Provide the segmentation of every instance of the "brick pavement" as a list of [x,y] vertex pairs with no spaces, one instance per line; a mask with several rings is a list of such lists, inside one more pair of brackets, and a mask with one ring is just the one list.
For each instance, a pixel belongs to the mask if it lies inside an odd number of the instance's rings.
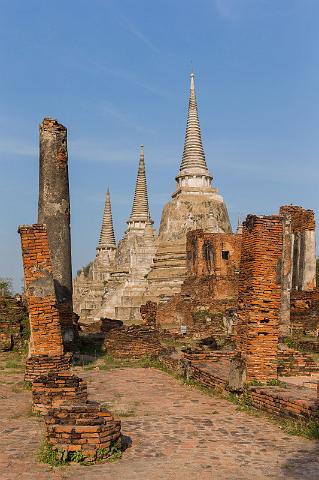
[[123,433],[132,439],[132,445],[123,455],[122,460],[90,466],[75,465],[53,469],[36,461],[34,455],[44,435],[44,422],[38,417],[30,416],[31,394],[15,384],[22,379],[22,374],[0,374],[0,480],[68,480],[81,478],[89,480],[199,480],[319,479],[319,442],[298,437],[288,436],[264,417],[254,417],[237,411],[235,406],[219,398],[207,396],[189,387],[183,385],[163,372],[151,369],[90,370],[85,372],[78,368],[74,370],[88,381],[90,397],[109,405],[113,411],[121,416]]

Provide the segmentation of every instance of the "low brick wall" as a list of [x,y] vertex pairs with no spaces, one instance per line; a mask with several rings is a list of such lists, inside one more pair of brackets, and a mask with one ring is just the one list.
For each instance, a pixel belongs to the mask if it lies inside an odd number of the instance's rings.
[[303,395],[302,391],[295,388],[291,389],[278,387],[250,387],[248,391],[251,404],[256,408],[265,410],[269,413],[284,417],[302,418],[309,419],[319,419],[319,404],[315,397],[311,398],[312,397],[307,398],[306,395]]
[[48,409],[58,407],[62,405],[73,405],[86,404],[88,396],[87,391],[87,385],[85,381],[75,375],[72,375],[67,372],[63,374],[49,373],[48,375],[37,377],[32,384],[32,389],[33,411],[40,411],[42,414],[47,413]]
[[207,363],[190,361],[181,357],[175,356],[164,356],[160,359],[162,364],[167,368],[177,374],[188,379],[194,380],[205,387],[213,389],[220,392],[224,392],[228,391],[228,383],[229,361],[225,360],[218,368],[215,362],[213,363],[207,360]]
[[85,405],[62,406],[58,408],[54,408],[50,409],[45,417],[45,421],[47,430],[47,441],[55,451],[59,449],[68,452],[80,452],[84,459],[95,460],[97,457],[102,458],[108,456],[111,445],[121,440],[121,422],[115,419],[107,409],[102,407],[97,403],[92,402]]
[[[286,388],[274,386],[249,386],[247,391],[250,403],[255,408],[264,410],[271,414],[277,415],[283,417],[291,417],[304,420],[319,419],[319,403],[315,390],[302,388],[286,385]],[[219,364],[208,360],[206,363],[202,361],[197,362],[191,361],[176,356],[164,357],[160,359],[165,367],[180,375],[185,378],[194,380],[204,387],[212,389],[224,394],[228,394],[230,390],[228,381],[229,377],[229,360],[223,359]]]
[[288,376],[309,375],[319,372],[319,366],[313,359],[310,355],[291,348],[286,349],[278,352],[277,358],[278,360],[278,376]]
[[319,342],[317,338],[312,339],[314,340],[299,340],[295,343],[297,343],[297,347],[304,350],[308,352],[319,353]]
[[221,359],[230,359],[236,353],[233,351],[227,351],[218,350],[214,351],[205,351],[195,352],[197,351],[189,352],[183,352],[183,356],[186,360],[195,361],[214,361],[218,362]]
[[59,373],[60,372],[64,372],[70,369],[70,364],[72,357],[72,353],[65,353],[67,354],[53,356],[49,355],[33,355],[26,360],[25,381],[34,381],[34,379],[40,376],[45,375],[51,372]]
[[158,357],[165,349],[160,342],[160,334],[155,327],[143,325],[132,325],[132,326],[113,329],[107,335],[104,344],[107,353],[113,356],[113,357],[122,359],[129,358],[136,359],[144,357]]
[[210,388],[222,393],[229,391],[228,379],[223,378],[218,372],[214,373],[208,371],[204,369],[200,366],[197,366],[191,363],[188,372],[189,378],[199,383],[205,387]]

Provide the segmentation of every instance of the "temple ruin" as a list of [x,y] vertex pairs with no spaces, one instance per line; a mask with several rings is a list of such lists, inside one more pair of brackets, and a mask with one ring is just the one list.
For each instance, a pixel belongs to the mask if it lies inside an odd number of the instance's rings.
[[[103,317],[133,321],[140,321],[140,305],[149,300],[165,303],[175,294],[179,293],[187,272],[186,257],[186,233],[195,229],[203,229],[207,232],[232,233],[226,206],[217,189],[211,186],[212,178],[207,166],[202,141],[195,92],[194,73],[191,77],[188,112],[184,148],[179,172],[176,178],[176,190],[172,196],[172,200],[164,206],[158,237],[155,232],[149,210],[143,148],[141,150],[138,174],[131,216],[128,221],[128,228],[118,245],[112,265],[105,264],[103,274],[100,268],[100,278],[96,278],[94,273],[97,263],[97,259],[93,261],[87,272],[81,271],[74,281],[74,308],[82,322],[96,321]],[[107,221],[111,229],[111,213]]]
[[[207,166],[201,138],[193,77],[192,73],[184,150],[173,199],[164,206],[158,236],[149,209],[144,152],[141,145],[132,209],[123,238],[116,244],[112,213],[110,190],[106,192],[101,231],[94,260],[77,274],[72,287],[67,139],[66,127],[47,117],[40,125],[40,176],[38,224],[19,226],[24,272],[24,299],[30,321],[30,339],[24,379],[32,384],[32,411],[44,416],[47,443],[53,452],[63,452],[67,459],[93,462],[108,458],[114,447],[122,449],[121,422],[102,404],[88,399],[87,381],[74,373],[73,367],[85,361],[94,364],[97,372],[102,365],[99,361],[133,362],[134,366],[159,367],[201,387],[215,390],[228,398],[230,394],[249,402],[250,406],[281,416],[305,421],[319,420],[315,375],[319,376],[319,365],[310,352],[318,352],[319,292],[316,283],[315,212],[293,205],[285,205],[272,215],[249,214],[243,223],[239,222],[236,233],[232,233],[226,206],[218,191],[211,186],[212,178]],[[5,332],[8,322],[0,319],[1,350],[9,350],[19,337],[14,314],[14,334]],[[5,311],[6,303],[2,298],[0,309]],[[80,319],[78,325],[72,303]]]

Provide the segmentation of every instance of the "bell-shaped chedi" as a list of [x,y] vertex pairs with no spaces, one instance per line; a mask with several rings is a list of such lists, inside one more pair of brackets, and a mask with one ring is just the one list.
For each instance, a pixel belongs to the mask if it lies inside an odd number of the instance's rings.
[[189,230],[202,229],[207,232],[232,233],[226,206],[217,189],[211,187],[212,177],[208,170],[202,142],[195,90],[194,76],[192,72],[191,76],[189,102],[185,140],[183,154],[179,172],[176,178],[177,187],[172,196],[172,200],[165,205],[163,209],[159,233],[158,246],[152,269],[148,276],[149,285],[146,297],[151,299],[168,298],[179,291],[186,274],[186,235]]

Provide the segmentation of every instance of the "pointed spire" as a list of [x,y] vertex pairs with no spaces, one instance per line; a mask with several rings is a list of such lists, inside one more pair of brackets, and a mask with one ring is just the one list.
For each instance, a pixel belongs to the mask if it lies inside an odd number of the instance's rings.
[[180,167],[180,172],[190,168],[202,168],[207,175],[208,173],[204,151],[202,143],[200,127],[197,107],[195,91],[194,73],[192,71],[190,82],[190,91],[188,113],[184,148],[181,166]]
[[110,196],[109,187],[106,194],[102,225],[99,242],[99,248],[112,247],[116,247],[115,237],[114,232],[112,214]]
[[236,234],[242,234],[243,231],[243,227],[240,217],[238,217],[237,226]]
[[137,222],[150,223],[154,223],[151,219],[149,208],[146,178],[144,156],[144,145],[141,146],[140,154],[138,171],[135,190],[134,198],[131,215],[127,223],[129,224]]

